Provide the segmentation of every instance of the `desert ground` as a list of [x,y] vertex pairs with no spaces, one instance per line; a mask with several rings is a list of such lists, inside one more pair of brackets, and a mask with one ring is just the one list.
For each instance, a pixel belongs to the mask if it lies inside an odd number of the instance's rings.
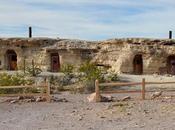
[[[153,100],[150,100],[151,93],[146,95],[147,100],[140,100],[141,94],[113,94],[112,96],[119,101],[112,102],[89,103],[87,99],[88,94],[71,94],[68,92],[63,92],[54,96],[60,99],[64,98],[69,102],[54,102],[50,103],[44,102],[22,103],[14,103],[4,102],[7,98],[0,98],[0,130],[175,130],[175,92],[163,92],[162,96]],[[144,76],[126,75],[120,75],[121,79],[129,81],[141,81],[142,78],[146,78],[146,81],[171,81],[175,80],[175,77],[171,76],[143,75]],[[170,89],[174,89],[174,85],[158,85],[148,87],[157,91],[161,90],[162,87]],[[130,96],[131,99],[124,101],[120,101],[126,96]]]

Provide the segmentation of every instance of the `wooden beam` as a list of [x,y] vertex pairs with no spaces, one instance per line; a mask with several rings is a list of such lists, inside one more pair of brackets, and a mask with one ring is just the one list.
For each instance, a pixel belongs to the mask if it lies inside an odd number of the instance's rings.
[[129,91],[125,90],[116,90],[112,91],[103,91],[100,93],[104,94],[108,94],[121,93],[141,93],[141,91],[137,90],[133,90]]
[[26,86],[0,86],[0,89],[10,89],[23,88],[42,88],[46,87],[42,85],[40,86],[28,85]]
[[41,96],[42,98],[42,96],[46,97],[47,95],[46,94],[36,93],[25,93],[21,94],[0,94],[0,97],[12,97],[25,96]]
[[145,82],[145,84],[151,85],[152,84],[175,84],[175,82]]
[[106,86],[104,87],[109,86],[113,87],[118,86],[128,86],[139,85],[143,84],[140,82],[136,82],[130,83],[132,82],[128,83],[125,83],[120,82],[116,83],[101,83],[98,85],[102,87]]

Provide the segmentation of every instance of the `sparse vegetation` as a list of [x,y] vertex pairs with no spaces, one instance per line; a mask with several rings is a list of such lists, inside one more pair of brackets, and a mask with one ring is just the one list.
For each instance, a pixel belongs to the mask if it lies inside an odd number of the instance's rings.
[[[2,73],[1,75],[0,73],[0,86],[9,86],[24,85],[30,85],[34,83],[34,81],[30,79],[27,79],[25,75],[23,74],[15,73],[17,74],[11,75],[6,73]],[[24,93],[30,91],[34,92],[33,91],[37,92],[35,91],[37,90],[31,89],[24,89],[18,88],[20,89],[15,88],[17,89],[0,89],[0,94],[5,94],[9,93],[7,94],[14,93]]]
[[34,67],[30,66],[31,67],[27,67],[26,70],[26,74],[28,74],[30,76],[35,76],[39,75],[42,71],[41,69],[35,66]]
[[73,73],[75,67],[71,64],[64,64],[63,66],[62,64],[61,71],[62,72],[67,75],[71,75],[69,74]]
[[79,71],[84,73],[85,75],[82,80],[84,81],[85,87],[85,92],[94,92],[95,87],[94,83],[96,79],[102,80],[101,79],[103,78],[101,78],[102,74],[102,70],[97,67],[94,63],[90,63],[90,61],[87,61],[81,65],[79,69]]

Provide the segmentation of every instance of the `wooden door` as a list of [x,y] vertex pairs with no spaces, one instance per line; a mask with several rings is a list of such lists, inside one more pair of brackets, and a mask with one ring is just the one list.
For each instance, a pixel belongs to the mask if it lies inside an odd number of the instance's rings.
[[60,66],[59,55],[57,54],[52,54],[51,57],[51,71],[54,72],[58,72],[60,70]]
[[8,62],[9,70],[17,70],[17,56],[14,54],[9,54],[8,57]]

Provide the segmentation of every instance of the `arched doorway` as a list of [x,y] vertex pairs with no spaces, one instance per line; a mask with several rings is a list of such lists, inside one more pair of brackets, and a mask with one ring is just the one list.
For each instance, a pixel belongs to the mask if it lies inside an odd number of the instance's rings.
[[143,62],[142,55],[138,54],[140,55],[135,55],[133,62],[133,73],[136,74],[142,74],[143,72]]
[[170,74],[175,75],[175,55],[172,55],[168,57],[167,60],[167,73]]
[[7,50],[6,54],[7,64],[7,70],[17,70],[17,55],[15,51],[13,50]]
[[51,53],[51,72],[58,72],[60,69],[60,61],[59,54],[57,53]]

